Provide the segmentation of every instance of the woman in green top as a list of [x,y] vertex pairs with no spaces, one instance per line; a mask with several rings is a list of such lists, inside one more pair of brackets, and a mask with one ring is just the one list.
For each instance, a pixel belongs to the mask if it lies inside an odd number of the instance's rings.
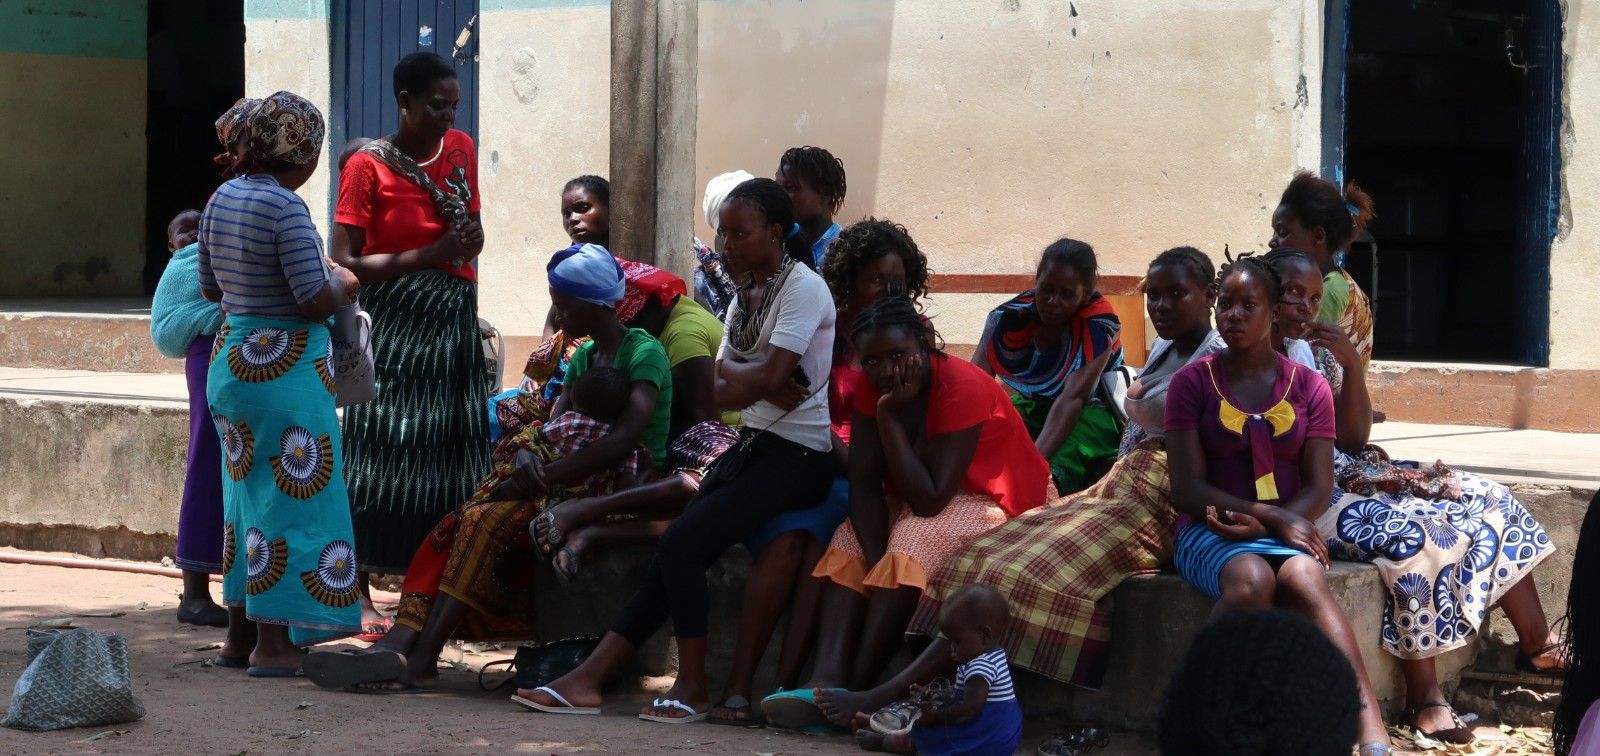
[[[367,692],[404,692],[437,685],[437,660],[447,639],[501,640],[533,638],[535,598],[532,579],[540,556],[530,540],[529,525],[536,515],[568,494],[567,487],[614,466],[643,445],[655,466],[663,466],[673,397],[672,374],[664,347],[644,330],[624,327],[613,309],[624,293],[622,269],[606,249],[592,244],[574,245],[552,257],[548,270],[552,299],[563,329],[575,336],[590,339],[574,353],[568,371],[569,381],[596,367],[612,367],[627,374],[631,385],[628,403],[610,430],[574,454],[546,462],[536,449],[538,430],[534,427],[501,441],[495,452],[495,470],[478,485],[477,495],[441,522],[419,548],[408,569],[394,628],[366,654],[316,653],[306,658],[305,672],[318,686]],[[553,418],[571,409],[568,394],[561,395],[550,414]]]

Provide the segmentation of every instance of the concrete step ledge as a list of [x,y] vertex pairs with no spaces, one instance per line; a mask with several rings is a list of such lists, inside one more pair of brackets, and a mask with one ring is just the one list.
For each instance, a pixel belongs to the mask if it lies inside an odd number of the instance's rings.
[[157,351],[150,339],[150,319],[148,313],[85,313],[0,311],[0,364],[10,367],[158,373],[163,372],[182,372],[182,361],[166,358]]

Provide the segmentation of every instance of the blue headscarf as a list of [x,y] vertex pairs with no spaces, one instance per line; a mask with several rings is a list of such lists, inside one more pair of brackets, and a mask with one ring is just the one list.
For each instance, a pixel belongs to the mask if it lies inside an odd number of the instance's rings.
[[549,285],[555,290],[583,301],[606,307],[612,307],[625,296],[625,278],[621,266],[606,248],[593,244],[578,244],[556,252],[547,267]]

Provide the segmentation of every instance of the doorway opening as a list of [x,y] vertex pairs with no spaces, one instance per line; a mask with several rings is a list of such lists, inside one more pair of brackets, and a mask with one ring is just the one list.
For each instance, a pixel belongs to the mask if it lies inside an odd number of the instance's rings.
[[244,27],[243,0],[148,0],[148,28],[146,216],[146,262],[143,273],[145,292],[151,294],[170,256],[167,246],[166,226],[183,208],[201,209],[221,181],[220,168],[210,160],[221,151],[215,134],[214,121],[244,93]]
[[1556,134],[1559,127],[1560,21],[1558,0],[1347,0],[1340,10],[1345,13],[1344,172],[1374,196],[1377,218],[1369,230],[1379,252],[1357,245],[1346,264],[1372,298],[1377,313],[1375,357],[1397,359],[1532,364],[1548,364],[1549,250],[1558,198]]

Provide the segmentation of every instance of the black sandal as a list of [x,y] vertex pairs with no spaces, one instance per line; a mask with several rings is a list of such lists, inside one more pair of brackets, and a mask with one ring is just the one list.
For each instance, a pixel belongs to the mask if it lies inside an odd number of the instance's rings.
[[1091,727],[1082,727],[1050,737],[1036,749],[1037,756],[1081,756],[1107,747],[1110,742],[1110,733],[1102,729]]
[[[1471,729],[1459,717],[1446,701],[1434,701],[1403,711],[1403,718],[1406,725],[1416,732],[1427,738],[1451,745],[1470,745],[1476,741],[1476,737]],[[1422,730],[1416,723],[1420,713],[1433,708],[1443,708],[1447,710],[1454,725],[1452,727],[1430,732]]]

